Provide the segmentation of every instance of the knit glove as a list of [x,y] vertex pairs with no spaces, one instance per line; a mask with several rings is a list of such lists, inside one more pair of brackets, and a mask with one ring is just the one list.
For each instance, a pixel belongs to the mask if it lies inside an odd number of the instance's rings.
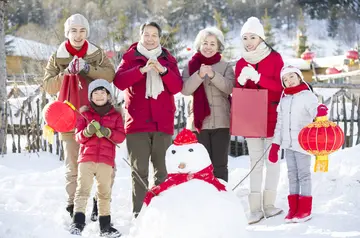
[[280,148],[280,146],[278,144],[272,143],[271,148],[269,154],[269,161],[273,163],[276,163],[278,160],[278,152]]
[[79,71],[77,72],[79,72],[83,71],[86,75],[89,71],[89,66],[86,61],[82,58],[79,58],[78,61],[78,65]]
[[99,138],[105,137],[108,138],[111,136],[111,130],[109,128],[105,127],[102,127],[102,125],[98,131],[96,131],[96,136]]
[[260,78],[261,75],[249,64],[247,64],[249,65],[243,68],[247,70],[246,71],[248,75],[250,80],[252,80],[256,85],[259,82]]
[[327,105],[321,104],[317,107],[317,113],[316,117],[320,117],[328,115],[327,114],[328,108],[325,106]]
[[237,80],[239,84],[243,86],[243,84],[244,86],[246,82],[249,78],[250,80],[250,74],[252,73],[250,68],[247,66],[243,68]]
[[84,130],[83,132],[84,136],[89,137],[93,136],[100,128],[101,127],[99,123],[100,122],[98,122],[94,120],[92,120],[87,126]]

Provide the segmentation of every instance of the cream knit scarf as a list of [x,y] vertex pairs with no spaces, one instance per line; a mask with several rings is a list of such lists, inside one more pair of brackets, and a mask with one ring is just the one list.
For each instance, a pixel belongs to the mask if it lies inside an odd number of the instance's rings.
[[[159,73],[152,69],[148,73],[147,71],[146,82],[146,93],[145,98],[147,98],[151,97],[155,99],[157,99],[158,95],[163,91],[164,91],[164,86],[161,78],[159,74]],[[137,45],[137,49],[139,53],[146,57],[148,59],[153,59],[157,60],[157,58],[161,55],[162,51],[162,48],[160,43],[158,47],[149,51],[139,42]]]
[[261,42],[254,51],[246,51],[245,47],[240,47],[242,56],[246,61],[247,62],[251,64],[256,64],[258,63],[265,58],[271,53],[271,49],[263,42]]

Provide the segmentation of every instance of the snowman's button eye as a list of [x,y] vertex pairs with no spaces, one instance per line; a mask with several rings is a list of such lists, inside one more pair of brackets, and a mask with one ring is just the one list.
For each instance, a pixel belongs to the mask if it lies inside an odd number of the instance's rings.
[[187,151],[191,152],[195,151],[191,148]]
[[177,152],[174,150],[172,150],[172,154],[175,154]]

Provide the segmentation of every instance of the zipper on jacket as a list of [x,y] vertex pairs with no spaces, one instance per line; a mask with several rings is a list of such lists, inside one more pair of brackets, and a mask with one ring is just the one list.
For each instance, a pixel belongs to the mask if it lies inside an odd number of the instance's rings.
[[[100,155],[100,142],[101,138],[98,138],[98,144],[97,149],[98,147],[97,154],[97,163],[101,162],[100,161],[99,157]],[[99,124],[101,125],[102,117],[104,116],[100,116]]]
[[292,118],[290,117],[292,117],[291,113],[292,109],[292,105],[294,97],[295,96],[291,96],[290,106],[289,113],[289,133],[290,143],[289,147],[291,148],[292,146],[292,140],[291,129],[292,123],[291,125]]

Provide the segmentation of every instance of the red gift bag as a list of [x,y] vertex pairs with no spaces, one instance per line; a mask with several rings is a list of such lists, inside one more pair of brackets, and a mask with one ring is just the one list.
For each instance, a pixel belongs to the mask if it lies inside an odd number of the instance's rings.
[[268,106],[268,89],[254,89],[238,88],[234,88],[232,93],[231,116],[231,122],[230,131],[232,135],[248,137],[250,138],[267,137],[267,128]]
[[79,84],[79,79],[78,75],[70,74],[65,74],[64,77],[61,87],[58,99],[58,101],[64,102],[66,100],[72,104],[77,109],[79,109],[80,105],[80,101]]

